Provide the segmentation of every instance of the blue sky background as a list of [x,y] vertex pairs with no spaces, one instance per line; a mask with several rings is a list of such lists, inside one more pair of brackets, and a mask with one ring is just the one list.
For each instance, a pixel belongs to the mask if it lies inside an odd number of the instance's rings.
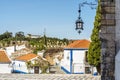
[[[44,31],[45,28],[46,30],[46,35],[50,37],[64,38],[73,39],[89,39],[93,28],[94,17],[95,17],[96,12],[95,8],[93,11],[89,6],[85,5],[82,9],[81,15],[83,22],[84,20],[84,29],[80,35],[79,35],[75,29],[75,21],[77,20],[78,16],[78,4],[86,0],[0,0],[0,34],[1,34],[6,31],[12,32],[15,33],[19,31],[23,31],[26,34],[31,33],[29,34],[43,35]],[[88,2],[92,2],[95,0],[87,0]]]

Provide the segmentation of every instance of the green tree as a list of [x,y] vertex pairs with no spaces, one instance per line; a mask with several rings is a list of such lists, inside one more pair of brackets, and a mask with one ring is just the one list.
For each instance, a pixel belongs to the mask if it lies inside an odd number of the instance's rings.
[[101,13],[100,0],[98,2],[98,5],[95,18],[94,26],[91,37],[91,42],[88,52],[88,56],[87,54],[88,61],[90,65],[96,66],[97,69],[100,74],[100,56],[101,50],[100,52],[101,48],[101,45],[99,37],[99,32],[101,24]]
[[4,32],[4,33],[0,35],[0,40],[11,38],[12,38],[12,32],[9,32],[8,31]]
[[69,40],[65,38],[64,37],[63,42],[66,42],[67,46],[69,44]]
[[47,45],[47,38],[45,34],[44,33],[43,42],[46,47]]
[[20,40],[21,41],[25,39],[25,37],[24,32],[20,31],[15,34],[15,38],[16,40]]

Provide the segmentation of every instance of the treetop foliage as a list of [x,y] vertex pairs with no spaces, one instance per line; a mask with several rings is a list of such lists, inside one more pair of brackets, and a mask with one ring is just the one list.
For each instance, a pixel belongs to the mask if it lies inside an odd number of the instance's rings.
[[100,0],[98,1],[98,5],[95,18],[94,26],[91,37],[91,43],[89,47],[88,54],[88,56],[87,56],[89,64],[96,66],[98,66],[100,63],[100,57],[101,49],[101,45],[99,37],[99,32],[101,24],[101,13]]

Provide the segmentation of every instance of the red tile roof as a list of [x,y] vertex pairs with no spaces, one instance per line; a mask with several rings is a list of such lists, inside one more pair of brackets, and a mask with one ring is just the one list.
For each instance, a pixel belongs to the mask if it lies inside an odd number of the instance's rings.
[[4,50],[0,50],[0,63],[10,63],[11,62],[6,53]]
[[36,57],[37,57],[37,55],[32,53],[28,53],[30,54],[26,54],[22,56],[17,57],[15,60],[26,61],[30,60]]
[[79,49],[89,48],[90,42],[90,41],[84,39],[82,40],[77,40],[65,47],[66,48],[81,48]]

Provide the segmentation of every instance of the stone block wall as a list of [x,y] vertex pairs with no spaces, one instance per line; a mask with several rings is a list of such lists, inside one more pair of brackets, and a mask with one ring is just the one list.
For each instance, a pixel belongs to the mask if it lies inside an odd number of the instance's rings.
[[101,23],[100,36],[99,34],[101,41],[102,44],[101,49],[102,47],[101,52],[101,80],[115,80],[115,74],[114,76],[115,70],[115,54],[116,56],[115,51],[116,51],[115,48],[116,47],[115,42],[115,37],[116,39],[115,35],[116,31],[115,30],[116,23],[115,14],[115,0],[101,0],[102,17]]

